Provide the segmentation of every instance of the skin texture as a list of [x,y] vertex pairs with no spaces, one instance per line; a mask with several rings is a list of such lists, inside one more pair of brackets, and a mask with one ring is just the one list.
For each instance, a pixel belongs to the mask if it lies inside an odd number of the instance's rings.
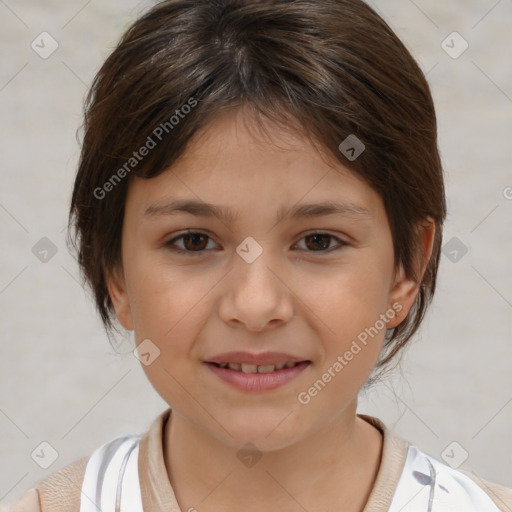
[[[269,140],[257,134],[248,111],[241,110],[221,113],[191,142],[184,155],[162,174],[150,180],[135,178],[129,187],[123,228],[122,269],[108,277],[108,287],[119,320],[126,329],[133,330],[137,344],[148,338],[160,349],[160,356],[143,369],[155,389],[174,410],[165,435],[165,464],[182,511],[194,507],[201,511],[239,510],[250,502],[250,510],[300,510],[299,503],[308,510],[362,511],[374,483],[379,466],[382,442],[380,432],[356,416],[357,395],[377,362],[386,330],[382,329],[306,406],[298,402],[297,395],[311,386],[345,352],[364,329],[375,325],[380,316],[398,302],[402,310],[386,324],[390,329],[402,321],[413,304],[418,288],[415,282],[394,267],[392,237],[380,195],[348,169],[320,154],[300,135],[268,123]],[[275,391],[242,392],[221,381],[201,362],[231,349],[259,353],[273,349],[313,361],[298,377]],[[229,207],[235,216],[233,222],[187,214],[143,216],[148,205],[183,197]],[[348,214],[275,222],[279,207],[330,200],[350,201],[369,210],[366,216]],[[431,253],[434,227],[430,222],[422,231],[418,271],[422,275]],[[246,263],[235,250],[250,235],[264,250],[254,262]],[[245,467],[237,457],[237,451],[250,441],[263,456],[253,467]],[[176,254],[166,245],[188,228],[206,234],[207,238],[175,240],[175,247],[189,250],[189,254]],[[333,236],[316,241],[308,236],[313,229]],[[327,249],[317,249],[325,242]]]

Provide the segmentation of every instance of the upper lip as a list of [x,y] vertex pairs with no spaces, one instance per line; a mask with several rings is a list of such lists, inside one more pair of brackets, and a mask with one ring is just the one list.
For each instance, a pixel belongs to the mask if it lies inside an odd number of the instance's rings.
[[264,352],[256,354],[242,351],[235,351],[233,352],[226,352],[210,358],[205,361],[219,364],[222,363],[233,363],[259,365],[273,365],[284,364],[290,362],[294,362],[309,361],[306,359],[281,352]]

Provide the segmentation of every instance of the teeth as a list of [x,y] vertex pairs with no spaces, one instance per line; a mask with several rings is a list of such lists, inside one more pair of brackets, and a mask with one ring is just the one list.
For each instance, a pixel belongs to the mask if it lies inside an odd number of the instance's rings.
[[272,372],[276,370],[276,367],[273,365],[260,365],[262,366],[258,366],[257,369],[258,373],[268,373]]
[[247,373],[257,373],[258,366],[257,365],[247,364],[241,364],[241,368],[242,372]]
[[258,365],[250,364],[228,363],[219,363],[220,368],[228,368],[232,370],[239,371],[246,373],[270,373],[285,368],[290,368],[298,364],[293,362],[289,362],[287,363],[282,363],[275,365]]

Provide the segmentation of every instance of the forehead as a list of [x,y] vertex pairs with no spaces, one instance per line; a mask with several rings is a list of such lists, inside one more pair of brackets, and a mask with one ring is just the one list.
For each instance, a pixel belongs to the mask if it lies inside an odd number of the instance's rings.
[[353,212],[367,213],[380,206],[380,197],[364,180],[309,141],[307,137],[296,131],[270,123],[258,124],[251,115],[241,110],[220,113],[190,140],[183,155],[168,169],[155,178],[147,179],[134,177],[129,188],[127,201],[131,209],[136,208],[139,214],[152,213],[170,202],[189,202],[227,205],[216,212],[222,212],[226,220],[232,221],[239,211],[246,209],[257,209],[260,204],[266,209],[272,208],[278,212],[277,217],[282,219],[294,204],[319,202],[344,203],[346,212],[351,208]]

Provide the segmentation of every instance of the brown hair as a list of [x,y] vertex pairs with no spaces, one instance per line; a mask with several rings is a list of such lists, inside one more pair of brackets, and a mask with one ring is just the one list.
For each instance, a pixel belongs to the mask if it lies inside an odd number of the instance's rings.
[[[415,303],[406,320],[388,333],[377,368],[384,368],[417,330],[434,293],[446,210],[442,168],[437,146],[436,116],[429,86],[415,60],[386,23],[364,2],[357,0],[274,0],[245,2],[241,0],[168,0],[155,5],[129,28],[97,74],[86,99],[83,144],[70,207],[68,239],[77,252],[82,278],[91,288],[108,336],[112,330],[114,310],[106,284],[106,273],[121,266],[121,236],[127,188],[132,175],[149,179],[165,171],[184,151],[189,140],[220,110],[250,106],[255,112],[275,122],[294,127],[363,179],[382,196],[393,238],[395,262],[419,282],[413,271],[418,239],[417,224],[430,217],[435,223],[436,231],[432,256],[427,266]],[[365,146],[364,152],[351,162],[338,147],[349,135],[355,135]]]

